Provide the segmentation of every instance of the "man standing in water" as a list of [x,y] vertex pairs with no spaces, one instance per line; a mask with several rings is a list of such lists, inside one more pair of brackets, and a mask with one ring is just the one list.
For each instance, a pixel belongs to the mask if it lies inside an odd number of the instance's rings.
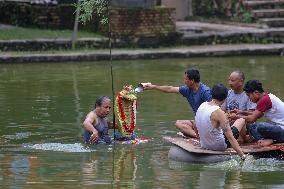
[[[187,100],[191,107],[194,113],[195,114],[198,108],[203,102],[210,101],[212,98],[210,91],[210,88],[204,84],[200,82],[200,75],[198,70],[196,69],[189,69],[185,71],[184,78],[184,84],[186,84],[179,87],[169,86],[164,86],[154,85],[150,83],[147,83],[143,86],[145,90],[156,90],[167,93],[175,93],[183,95]],[[195,125],[194,120],[177,120],[175,124],[178,129],[184,134],[191,137],[198,137],[196,134],[195,129]]]
[[87,144],[107,144],[111,143],[111,139],[108,133],[108,129],[112,127],[112,123],[108,121],[106,117],[110,113],[111,105],[111,100],[106,96],[100,96],[100,97],[96,99],[95,107],[94,110],[90,111],[86,117],[83,123],[84,131],[84,142]]
[[245,124],[245,120],[241,118],[234,123],[231,127],[228,119],[224,111],[222,111],[220,107],[223,103],[227,96],[228,92],[227,88],[221,84],[217,84],[212,87],[211,93],[213,99],[209,102],[205,102],[201,104],[196,113],[195,121],[197,130],[200,140],[201,147],[206,149],[220,151],[225,151],[228,147],[232,147],[238,154],[243,161],[246,158],[239,145],[236,139],[239,137],[239,133],[242,128]]

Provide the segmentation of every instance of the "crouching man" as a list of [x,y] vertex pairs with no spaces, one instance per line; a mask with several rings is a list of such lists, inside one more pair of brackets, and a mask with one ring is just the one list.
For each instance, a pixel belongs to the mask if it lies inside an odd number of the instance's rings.
[[239,137],[239,131],[243,128],[245,124],[245,120],[241,118],[235,121],[231,128],[228,119],[224,111],[222,111],[220,107],[223,103],[227,96],[228,90],[223,84],[218,84],[213,86],[211,90],[212,98],[211,102],[205,102],[201,104],[196,113],[195,119],[197,132],[200,138],[201,147],[206,149],[220,151],[225,151],[228,147],[232,147],[238,154],[243,161],[247,157],[242,151],[236,139]]
[[[251,101],[257,103],[256,109],[252,112],[247,115],[239,115],[239,117],[244,118],[247,123],[253,123],[248,126],[249,133],[257,140],[260,146],[267,146],[273,143],[284,143],[284,102],[274,95],[273,94],[264,92],[261,81],[255,80],[251,80],[246,83],[244,90],[249,97]],[[268,121],[255,123],[259,119],[263,117],[267,117]]]

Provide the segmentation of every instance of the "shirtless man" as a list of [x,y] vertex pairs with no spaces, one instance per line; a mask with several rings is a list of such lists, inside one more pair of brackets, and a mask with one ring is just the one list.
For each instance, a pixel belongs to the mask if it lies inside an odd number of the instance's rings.
[[[145,90],[156,90],[167,93],[173,93],[180,94],[186,98],[194,113],[195,114],[197,110],[201,103],[208,101],[212,99],[210,92],[210,88],[204,84],[200,82],[200,75],[198,70],[194,69],[187,69],[189,70],[185,71],[184,78],[184,84],[186,84],[179,87],[169,86],[164,86],[154,85],[150,83],[147,83],[143,86]],[[178,129],[184,134],[191,137],[197,137],[197,136],[194,130],[194,120],[177,120],[175,124]]]
[[111,100],[106,96],[100,96],[100,97],[96,99],[95,107],[94,110],[90,111],[87,115],[83,123],[84,131],[84,142],[87,144],[107,144],[111,143],[111,139],[108,133],[108,129],[112,127],[112,123],[108,121],[106,117],[110,113],[111,105]]
[[242,128],[245,124],[245,120],[241,118],[241,119],[237,120],[231,127],[227,117],[224,111],[220,107],[223,103],[227,96],[228,92],[227,88],[221,84],[217,84],[212,87],[211,93],[213,99],[209,102],[205,102],[201,104],[196,113],[195,121],[197,130],[200,140],[201,147],[206,149],[220,151],[225,151],[228,147],[232,147],[238,154],[243,161],[246,157],[242,151],[236,139],[239,137],[239,133]]

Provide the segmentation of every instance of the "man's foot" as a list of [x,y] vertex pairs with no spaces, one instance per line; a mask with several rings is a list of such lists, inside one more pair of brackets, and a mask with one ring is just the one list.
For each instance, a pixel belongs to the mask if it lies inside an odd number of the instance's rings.
[[271,145],[273,142],[273,140],[271,139],[264,139],[262,140],[258,140],[258,142],[257,142],[259,146],[262,146],[263,147]]

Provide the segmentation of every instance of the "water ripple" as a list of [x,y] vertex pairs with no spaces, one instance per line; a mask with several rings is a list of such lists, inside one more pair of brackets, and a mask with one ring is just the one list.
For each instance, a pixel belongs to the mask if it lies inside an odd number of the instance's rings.
[[19,140],[20,139],[29,138],[31,136],[31,132],[20,132],[18,133],[14,134],[16,135],[3,135],[4,138],[9,139],[14,139]]
[[70,152],[87,152],[96,151],[92,149],[92,150],[84,146],[80,143],[69,144],[55,143],[45,143],[43,144],[38,144],[28,145],[24,145],[24,148],[36,149],[37,150],[53,151]]
[[282,166],[279,165],[283,164],[283,162],[273,158],[266,158],[254,159],[254,157],[253,156],[249,156],[244,162],[239,159],[233,159],[228,161],[222,162],[216,164],[210,165],[205,166],[205,168],[215,169],[219,169],[228,171],[235,170],[239,170],[243,172],[267,172],[278,171],[282,171],[284,170]]

